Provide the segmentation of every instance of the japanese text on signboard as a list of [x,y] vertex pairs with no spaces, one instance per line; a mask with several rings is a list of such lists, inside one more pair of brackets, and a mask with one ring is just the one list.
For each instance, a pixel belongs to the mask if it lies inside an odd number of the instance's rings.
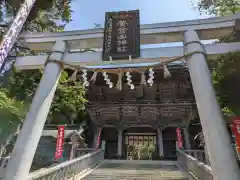
[[58,130],[57,141],[56,146],[55,159],[59,159],[62,158],[63,147],[64,143],[64,126],[58,126]]
[[119,20],[117,23],[117,52],[127,52],[127,36],[128,26],[128,22],[125,20]]
[[136,58],[140,56],[140,38],[139,17],[139,11],[129,11],[125,12],[116,12],[106,13],[105,28],[104,34],[103,55],[103,60],[109,60],[110,58],[114,60],[125,59],[131,56],[132,58]]

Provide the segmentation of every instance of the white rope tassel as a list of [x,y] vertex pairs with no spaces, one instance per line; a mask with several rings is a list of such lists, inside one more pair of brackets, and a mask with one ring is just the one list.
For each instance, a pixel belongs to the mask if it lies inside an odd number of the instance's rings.
[[113,88],[113,84],[110,80],[106,72],[101,73],[103,74],[104,79],[106,83],[109,87],[109,88]]
[[153,80],[154,78],[154,73],[153,68],[150,68],[149,71],[149,77],[147,82],[148,82],[150,86],[152,86],[154,82]]
[[87,79],[87,70],[85,69],[83,69],[82,80],[83,78],[83,85],[84,87],[88,87],[89,85],[89,83]]
[[72,81],[76,81],[77,77],[78,69],[76,69],[70,78]]
[[141,75],[141,83],[142,85],[146,85],[147,84],[145,76],[145,72],[142,72]]
[[171,74],[166,65],[164,65],[164,78],[168,78],[171,77]]
[[95,82],[97,77],[98,72],[94,72],[90,80],[90,81]]
[[130,87],[131,91],[132,90],[135,88],[133,84],[132,83],[131,77],[132,77],[130,73],[131,72],[126,72],[127,82],[127,83]]

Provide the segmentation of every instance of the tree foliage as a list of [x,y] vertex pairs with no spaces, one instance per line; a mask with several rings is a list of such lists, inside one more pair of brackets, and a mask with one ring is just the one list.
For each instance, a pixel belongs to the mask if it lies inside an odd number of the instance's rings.
[[[5,91],[6,90],[1,88],[0,91],[0,145],[4,143],[4,142],[8,136],[16,131],[16,128],[24,117],[25,116],[26,108],[24,102],[18,101],[17,100],[13,98],[9,98],[6,93]],[[2,148],[2,146],[0,149],[0,153]],[[1,157],[1,152],[0,155]]]
[[[32,9],[25,25],[25,30],[30,31],[36,32],[51,31],[62,31],[64,28],[65,24],[71,21],[71,5],[70,7],[71,0],[37,0]],[[22,0],[2,0],[1,2],[0,21],[4,21],[7,22],[15,16],[20,7],[20,3],[24,1]]]
[[227,15],[234,14],[240,11],[240,4],[239,0],[198,0],[198,10],[199,8],[200,12],[204,12],[210,14],[222,16]]
[[85,90],[81,82],[72,81],[69,77],[67,72],[64,72],[61,77],[61,79],[56,91],[55,97],[54,97],[53,101],[49,115],[50,119],[52,119],[52,123],[59,124],[63,123],[66,124],[70,122],[68,121],[71,121],[75,123],[82,123],[84,118],[85,118],[85,104],[87,101],[85,98]]
[[21,120],[24,116],[25,111],[25,107],[22,101],[17,101],[17,100],[13,98],[13,99],[8,97],[4,89],[0,89],[0,107],[1,121],[7,120],[8,117],[10,121],[10,123],[15,123],[15,121],[17,121]]
[[[218,59],[210,62],[209,63],[212,69],[212,74],[213,80],[220,106],[222,107],[222,111],[224,115],[229,116],[240,115],[240,98],[239,94],[240,90],[240,62],[238,61],[240,57],[240,52],[236,52],[234,53],[230,53],[225,55],[221,55]],[[198,3],[199,11],[220,16],[235,14],[240,12],[240,0],[199,0]],[[239,42],[240,40],[239,31],[235,31],[231,36],[224,39],[218,40],[221,42]]]
[[[85,98],[85,90],[81,83],[77,81],[72,81],[69,75],[71,75],[72,71],[63,71],[58,85],[56,91],[51,107],[48,118],[48,122],[49,121],[56,124],[67,124],[71,122],[79,123],[83,120],[85,113],[85,104],[87,101]],[[16,70],[12,70],[7,79],[4,83],[4,85],[9,96],[14,98],[14,97],[21,101],[30,103],[34,95],[40,81],[42,73],[40,70],[29,70],[21,72],[17,72]]]
[[[72,82],[69,78],[72,72],[67,70],[63,72],[58,86],[56,92],[50,111],[48,118],[48,121],[55,121],[55,123],[62,123],[67,124],[71,121],[77,122],[78,119],[82,120],[84,115],[85,101],[86,103],[85,95],[85,91],[81,83],[77,82]],[[66,24],[71,21],[71,8],[70,6],[71,0],[37,0],[26,22],[24,31],[38,32],[42,32],[51,31],[49,32],[63,31]],[[26,70],[18,72],[14,68],[10,72],[6,72],[3,84],[1,86],[5,88],[7,96],[11,98],[16,98],[16,100],[23,102],[27,104],[30,104],[40,81],[42,74],[42,70]],[[1,3],[0,19],[4,22],[8,23],[9,17],[14,16],[14,11],[16,13],[20,6],[20,1],[12,0],[6,0]]]

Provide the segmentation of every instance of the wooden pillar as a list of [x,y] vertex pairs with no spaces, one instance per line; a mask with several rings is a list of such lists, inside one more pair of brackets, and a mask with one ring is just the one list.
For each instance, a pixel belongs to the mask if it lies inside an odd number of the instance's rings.
[[189,135],[188,129],[186,126],[184,129],[183,127],[184,140],[185,148],[187,149],[191,149],[191,145]]
[[224,180],[228,179],[235,180],[240,180],[240,173],[239,168],[237,164],[236,158],[230,141],[229,136],[226,125],[222,116],[221,111],[217,102],[211,79],[211,74],[208,68],[206,60],[204,46],[200,42],[197,32],[193,30],[189,30],[184,33],[184,42],[185,46],[184,48],[185,54],[193,52],[197,52],[186,59],[194,92],[195,97],[198,110],[205,140],[207,148],[211,166],[213,172],[214,180]]
[[158,142],[158,151],[160,158],[164,158],[164,153],[163,144],[162,129],[163,128],[159,127],[157,128],[157,132],[158,138],[157,136]]
[[100,127],[95,126],[95,129],[93,137],[92,148],[96,148],[97,144],[97,140],[98,140],[99,133],[101,129]]
[[121,157],[122,157],[122,139],[123,133],[122,129],[118,129],[118,156]]

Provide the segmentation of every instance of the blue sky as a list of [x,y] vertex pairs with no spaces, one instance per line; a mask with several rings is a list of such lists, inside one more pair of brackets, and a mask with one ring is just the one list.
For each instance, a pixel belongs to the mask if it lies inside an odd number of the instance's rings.
[[197,19],[204,18],[207,16],[205,15],[200,16],[200,14],[192,4],[190,0],[73,0],[72,5],[72,10],[74,11],[72,15],[72,22],[66,26],[65,30],[72,30],[89,29],[94,28],[94,23],[104,25],[105,12],[117,11],[124,10],[131,10],[140,9],[140,24],[147,24],[156,23],[177,21]]

